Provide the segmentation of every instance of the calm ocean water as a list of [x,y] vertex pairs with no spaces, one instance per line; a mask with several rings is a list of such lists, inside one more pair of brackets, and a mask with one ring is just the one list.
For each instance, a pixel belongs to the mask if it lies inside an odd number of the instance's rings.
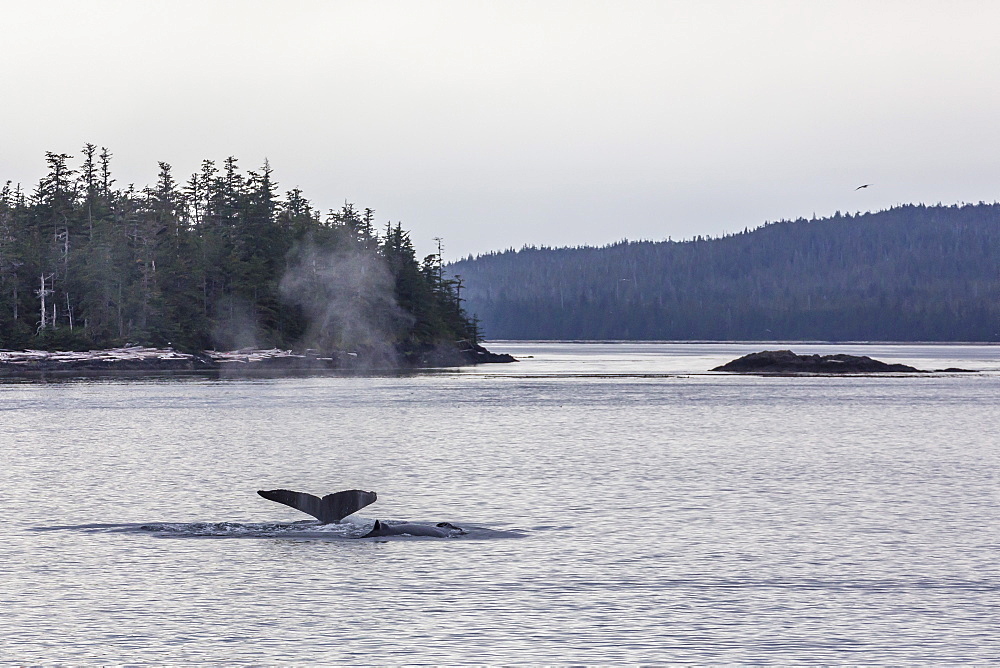
[[[0,384],[0,471],[4,516],[0,529],[0,663],[72,663],[413,663],[1000,663],[1000,409],[1000,346],[780,345],[801,352],[849,352],[927,368],[966,367],[982,373],[879,377],[750,377],[705,373],[710,367],[770,345],[498,343],[489,347],[521,357],[520,363],[404,376],[210,380],[202,378],[20,382]],[[254,491],[278,486],[322,494],[351,487],[377,491],[380,498],[344,526],[317,528],[301,513],[257,497]],[[399,537],[355,540],[375,519],[457,523],[470,533],[450,539]]]

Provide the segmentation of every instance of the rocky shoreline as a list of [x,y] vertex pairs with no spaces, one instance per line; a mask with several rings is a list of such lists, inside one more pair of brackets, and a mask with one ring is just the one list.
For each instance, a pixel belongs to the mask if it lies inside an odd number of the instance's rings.
[[[780,350],[751,353],[711,370],[724,372],[758,374],[805,374],[828,375],[886,373],[931,373],[905,364],[890,364],[869,357],[843,354],[825,355],[799,355],[789,350]],[[949,368],[934,371],[945,372],[972,372],[965,369]]]
[[178,373],[216,373],[224,375],[338,371],[385,371],[514,362],[515,358],[507,354],[496,354],[479,345],[466,344],[450,348],[430,348],[411,352],[407,355],[379,354],[369,350],[332,352],[324,354],[311,350],[300,352],[277,349],[244,349],[236,351],[203,351],[196,353],[185,353],[173,349],[136,346],[82,352],[29,350],[20,351],[0,350],[0,378],[25,377],[48,375],[96,375]]

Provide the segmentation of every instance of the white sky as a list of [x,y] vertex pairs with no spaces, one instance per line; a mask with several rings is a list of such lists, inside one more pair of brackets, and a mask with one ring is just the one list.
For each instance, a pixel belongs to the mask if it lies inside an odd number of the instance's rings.
[[32,187],[43,174],[46,149],[77,156],[86,141],[111,149],[118,183],[152,184],[159,160],[171,163],[182,182],[205,160],[237,156],[243,168],[256,168],[268,157],[282,191],[298,186],[323,210],[348,202],[375,209],[378,221],[401,221],[423,255],[443,236],[447,259],[526,245],[601,245],[623,239],[679,239],[737,231],[775,219],[881,209],[897,204],[996,201],[1000,185],[1000,2],[889,2],[532,1],[210,1],[0,0],[0,132],[0,178]]

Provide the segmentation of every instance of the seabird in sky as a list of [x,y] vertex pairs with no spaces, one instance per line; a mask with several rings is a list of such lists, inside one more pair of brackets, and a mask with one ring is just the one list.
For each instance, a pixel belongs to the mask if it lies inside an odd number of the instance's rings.
[[854,190],[857,190],[867,188],[873,184],[864,184],[859,186]]

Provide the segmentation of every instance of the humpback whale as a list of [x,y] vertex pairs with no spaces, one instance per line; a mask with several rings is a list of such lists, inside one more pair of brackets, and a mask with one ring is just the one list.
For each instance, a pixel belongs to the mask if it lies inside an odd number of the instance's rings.
[[281,489],[275,490],[258,490],[258,494],[263,498],[289,506],[315,517],[323,524],[335,523],[369,505],[377,500],[377,494],[371,491],[353,490],[347,490],[329,494],[321,498],[307,493]]
[[389,524],[376,519],[373,528],[361,538],[396,535],[424,536],[445,538],[466,533],[461,528],[447,522],[441,522],[433,526],[410,523]]
[[[258,494],[263,498],[289,506],[313,516],[324,524],[335,523],[378,500],[374,491],[346,490],[330,494],[321,498],[307,493],[281,489],[274,490],[258,490]],[[387,523],[376,519],[373,528],[360,538],[380,536],[403,535],[438,537],[442,538],[467,533],[460,528],[447,522],[430,525],[414,523]]]

